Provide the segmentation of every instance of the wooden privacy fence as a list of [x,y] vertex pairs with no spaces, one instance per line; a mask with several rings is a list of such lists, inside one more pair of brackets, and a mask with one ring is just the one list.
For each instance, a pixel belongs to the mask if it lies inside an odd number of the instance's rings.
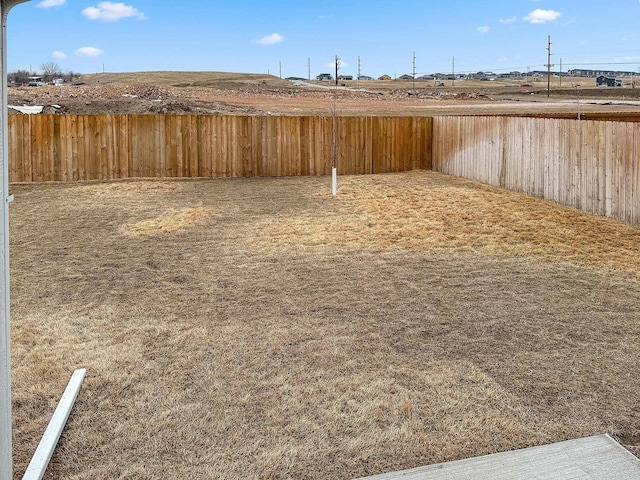
[[636,156],[640,154],[640,123],[501,117],[435,117],[433,125],[433,170],[475,180],[530,195],[536,196],[591,213],[607,216],[635,225],[640,225],[640,166]]
[[[73,181],[149,177],[231,177],[321,175],[330,173],[334,117],[143,115],[10,115],[8,136],[9,182]],[[391,172],[431,168],[431,143],[432,119],[427,117],[336,117],[338,171],[342,174],[361,174]]]
[[[335,119],[339,174],[358,174],[396,172],[417,169],[431,169],[539,197],[591,213],[607,216],[640,226],[640,167],[635,157],[640,154],[640,123],[512,117],[468,117],[339,117]],[[10,115],[8,136],[9,182],[70,181],[154,177],[230,177],[321,175],[330,174],[334,117],[143,115]]]

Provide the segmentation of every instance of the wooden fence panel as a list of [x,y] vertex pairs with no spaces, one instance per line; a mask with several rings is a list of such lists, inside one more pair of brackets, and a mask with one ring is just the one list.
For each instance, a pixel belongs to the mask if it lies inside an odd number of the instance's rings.
[[248,117],[235,116],[89,115],[37,115],[31,116],[11,115],[8,135],[10,146],[10,182],[68,181],[150,177],[226,177],[257,176],[330,175],[334,136],[334,123],[338,170],[340,174],[360,174],[402,171],[419,168],[430,168],[432,161],[432,120],[428,118],[396,117],[285,117],[278,116]]
[[38,117],[34,117],[35,136],[33,138],[34,145],[32,147],[32,151],[35,151],[36,167],[40,174],[38,178],[41,181],[53,181],[51,162],[49,155],[50,151],[48,147],[48,134],[50,122],[46,121],[48,119],[42,115]]
[[333,144],[333,121],[331,117],[318,117],[319,128],[318,130],[319,136],[316,140],[320,147],[321,156],[320,157],[322,167],[327,175],[332,173]]
[[280,117],[281,123],[281,130],[280,128],[282,146],[283,174],[286,176],[300,176],[302,171],[302,159],[300,153],[301,148],[300,143],[300,123],[299,119],[292,117]]
[[361,148],[361,152],[365,153],[365,157],[359,160],[361,167],[365,169],[357,173],[381,173],[405,171],[420,168],[430,168],[432,161],[432,151],[431,147],[432,135],[432,125],[431,118],[411,117],[374,117],[367,120],[368,124],[363,126],[361,131],[370,133],[364,137],[369,144],[370,148]]
[[640,126],[635,123],[528,118],[434,117],[433,122],[433,170],[480,181],[526,194],[538,196],[570,207],[610,217],[636,225],[640,225],[640,167],[635,155],[640,151]]
[[310,120],[309,117],[301,117],[299,120],[299,129],[298,133],[300,142],[299,148],[300,168],[300,175],[307,176],[311,175],[312,163],[312,153],[310,141],[310,131],[309,124]]
[[389,130],[392,128],[392,123],[381,117],[373,118],[373,124],[372,147],[373,153],[372,158],[372,171],[376,173],[381,173],[389,170],[390,158],[390,146],[392,142],[393,133]]
[[254,158],[253,159],[255,175],[258,176],[268,176],[269,163],[268,160],[274,144],[272,140],[273,122],[274,117],[258,117],[253,123],[253,138],[257,140],[253,153]]
[[635,152],[635,133],[636,129],[633,123],[624,123],[625,131],[625,146],[626,154],[624,157],[624,162],[621,166],[621,171],[624,187],[624,219],[629,222],[633,219],[634,203],[634,182],[634,167],[637,162]]
[[598,125],[590,121],[586,121],[580,123],[582,141],[580,146],[581,158],[581,185],[582,199],[581,197],[582,210],[591,213],[596,213],[598,210],[598,193],[599,159],[598,146],[600,142],[596,129]]
[[144,117],[140,116],[131,116],[129,123],[130,135],[130,150],[131,154],[130,163],[130,169],[132,177],[136,178],[145,176],[145,174],[149,175],[149,172],[145,172],[143,159],[144,153],[143,138],[144,140]]
[[640,125],[636,124],[633,129],[634,135],[634,148],[633,157],[635,160],[633,164],[631,202],[632,200],[631,215],[629,222],[634,225],[640,225],[640,162],[637,161],[638,155],[640,155]]
[[331,170],[334,121],[337,138],[338,169],[340,174],[380,173],[429,168],[499,186],[635,224],[640,224],[640,167],[635,157],[640,151],[640,125],[636,123],[530,118],[484,117],[292,117],[266,116],[260,117],[128,115],[79,116],[35,115],[11,115],[7,132],[10,182],[72,181],[143,177],[193,177],[327,175]]
[[9,182],[22,182],[31,181],[30,162],[28,163],[27,168],[18,168],[27,163],[24,160],[25,146],[22,139],[28,138],[24,131],[24,119],[28,117],[17,115],[10,115],[8,119],[8,148],[7,152],[8,158],[14,160],[9,162]]
[[200,116],[198,119],[198,151],[198,177],[211,177],[213,168],[212,169],[213,161],[212,143],[210,140],[212,133],[212,117],[206,116]]

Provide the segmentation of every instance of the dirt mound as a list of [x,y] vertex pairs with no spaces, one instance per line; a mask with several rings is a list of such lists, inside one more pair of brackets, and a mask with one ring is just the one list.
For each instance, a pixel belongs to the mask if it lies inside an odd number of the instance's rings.
[[150,86],[142,85],[138,86],[125,87],[131,92],[123,94],[123,96],[133,97],[137,97],[149,100],[160,100],[177,97],[176,96],[175,92],[170,91],[169,89],[157,86]]
[[[389,81],[345,82],[339,89],[327,82],[290,82],[273,76],[211,72],[137,72],[139,73],[86,75],[73,85],[33,87],[9,87],[9,105],[45,106],[45,113],[70,114],[147,114],[266,115],[331,115],[335,104],[338,115],[413,115],[480,114],[566,113],[575,114],[579,107],[582,113],[630,111],[637,107],[611,104],[585,107],[568,101],[575,98],[575,92],[570,86],[560,90],[552,89],[551,103],[541,95],[531,95],[531,89],[523,89],[518,86],[490,85],[486,82],[459,81],[453,86],[436,86],[423,82],[414,84],[409,81]],[[612,94],[626,101],[640,90],[630,88],[589,90],[585,87],[580,94],[582,99],[592,95],[601,95],[610,101]]]
[[186,114],[193,113],[193,109],[188,105],[184,103],[180,102],[170,102],[168,103],[152,105],[149,110],[149,113],[164,114]]
[[491,97],[483,93],[474,91],[470,92],[465,91],[435,90],[415,90],[398,89],[391,91],[389,95],[394,98],[404,98],[408,97],[412,98],[430,100],[491,100]]

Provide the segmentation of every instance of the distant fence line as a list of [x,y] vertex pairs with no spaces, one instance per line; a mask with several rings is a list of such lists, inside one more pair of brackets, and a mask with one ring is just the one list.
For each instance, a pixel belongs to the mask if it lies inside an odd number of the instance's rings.
[[[147,115],[10,115],[8,136],[9,182],[75,181],[153,177],[232,177],[322,175],[330,173],[334,117]],[[428,117],[336,117],[337,156],[340,174],[369,174],[431,168],[431,143],[432,119]]]
[[434,117],[433,130],[433,170],[482,182],[513,191],[539,197],[580,210],[609,217],[635,225],[640,225],[640,163],[637,159],[640,154],[640,123],[504,117]]

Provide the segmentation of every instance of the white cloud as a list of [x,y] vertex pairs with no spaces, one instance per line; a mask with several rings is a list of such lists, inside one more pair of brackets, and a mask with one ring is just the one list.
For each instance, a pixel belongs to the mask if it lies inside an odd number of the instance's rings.
[[272,45],[283,42],[284,41],[284,37],[280,34],[276,33],[272,33],[272,34],[266,36],[257,41],[260,45],[266,45],[264,46]]
[[53,7],[61,6],[65,4],[67,0],[44,0],[42,1],[36,5],[36,7],[45,9]]
[[475,29],[480,33],[487,33],[490,31],[490,27],[488,26],[480,26]]
[[559,12],[552,10],[535,9],[527,16],[522,18],[525,21],[534,24],[541,24],[549,21],[553,21],[559,18],[562,14]]
[[53,51],[51,55],[53,58],[58,59],[63,59],[67,58],[67,56],[64,52],[58,51]]
[[80,48],[74,52],[76,56],[87,57],[94,57],[102,55],[104,52],[101,50],[97,48],[93,47],[82,47]]
[[510,18],[499,19],[500,23],[513,23],[517,21],[517,17],[508,17]]
[[142,20],[146,19],[145,15],[134,7],[126,5],[123,3],[115,3],[107,1],[105,2],[100,2],[97,6],[92,6],[84,9],[82,13],[84,16],[92,20],[101,20],[107,22],[114,22],[126,18],[133,17]]

